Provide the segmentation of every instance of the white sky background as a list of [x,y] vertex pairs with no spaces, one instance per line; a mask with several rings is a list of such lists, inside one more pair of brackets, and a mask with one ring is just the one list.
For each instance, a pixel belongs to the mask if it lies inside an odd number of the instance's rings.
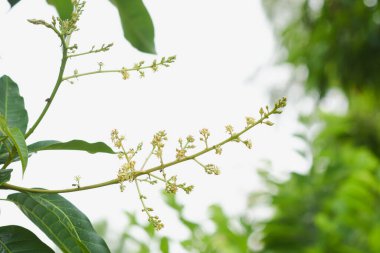
[[[166,148],[167,160],[174,158],[178,138],[192,134],[196,137],[200,128],[207,127],[211,132],[211,142],[216,142],[226,137],[224,126],[231,123],[237,129],[244,127],[246,115],[258,117],[259,107],[272,103],[268,96],[268,87],[275,85],[283,86],[288,79],[288,71],[267,68],[275,54],[274,38],[259,1],[240,0],[236,1],[174,1],[144,1],[155,24],[157,57],[137,52],[124,38],[116,9],[107,0],[92,0],[87,2],[87,7],[79,24],[81,30],[72,37],[72,42],[78,44],[80,52],[111,41],[116,45],[108,52],[69,60],[66,75],[71,75],[74,69],[78,69],[80,73],[98,69],[97,62],[104,62],[104,69],[118,69],[124,66],[129,67],[141,60],[151,61],[162,56],[177,55],[177,62],[170,67],[153,74],[148,70],[145,79],[141,79],[135,73],[126,82],[117,74],[104,74],[80,78],[75,84],[63,83],[48,113],[28,142],[53,139],[63,141],[81,139],[91,142],[102,141],[112,145],[109,138],[111,129],[116,128],[126,136],[129,145],[135,146],[142,140],[146,145],[140,156],[140,166],[149,150],[149,141],[156,131],[165,129],[170,137]],[[261,188],[256,172],[264,160],[270,160],[274,171],[284,174],[289,171],[304,171],[308,163],[293,150],[303,146],[292,136],[297,126],[295,104],[289,96],[290,104],[282,115],[271,119],[277,124],[273,127],[259,126],[245,136],[253,139],[254,149],[249,151],[241,144],[231,144],[225,147],[222,157],[211,155],[199,159],[205,163],[215,163],[223,170],[220,176],[207,176],[197,164],[187,163],[168,169],[168,175],[178,174],[180,180],[196,186],[191,195],[178,194],[185,207],[189,218],[203,222],[207,221],[207,206],[220,202],[229,214],[238,214],[245,209],[247,193]],[[0,1],[0,75],[7,74],[18,84],[29,114],[29,126],[35,121],[42,109],[54,85],[59,66],[61,53],[58,40],[53,32],[41,26],[35,26],[25,21],[29,18],[50,20],[56,11],[42,0],[24,1],[8,12],[7,1]],[[82,175],[81,185],[96,183],[114,178],[121,163],[116,157],[108,155],[91,155],[81,152],[56,151],[52,152],[41,152],[31,157],[23,180],[19,164],[13,165],[14,171],[11,183],[25,186],[57,189],[70,187],[76,175]],[[120,193],[118,184],[110,187],[64,195],[86,214],[93,222],[106,217],[114,229],[118,231],[125,220],[122,210],[135,211],[145,221],[134,185],[128,185],[124,193]],[[185,235],[170,211],[162,202],[159,196],[160,186],[143,185],[143,191],[148,197],[148,202],[166,224],[162,233],[179,239]],[[39,230],[11,203],[1,202],[0,225],[16,224],[25,226],[34,231]],[[249,78],[263,66],[263,71],[255,78]],[[1,192],[0,197],[5,198],[7,193]]]

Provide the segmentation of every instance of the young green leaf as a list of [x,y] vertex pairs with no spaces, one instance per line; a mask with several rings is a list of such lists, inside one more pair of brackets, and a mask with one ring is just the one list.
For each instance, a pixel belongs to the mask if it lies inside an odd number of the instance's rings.
[[70,19],[73,11],[73,5],[71,0],[47,0],[47,2],[49,5],[53,5],[56,9],[61,19]]
[[27,217],[45,233],[63,252],[76,253],[106,253],[110,251],[104,240],[97,234],[88,218],[78,209],[71,203],[60,195],[56,194],[16,193],[8,196],[7,199],[15,203]]
[[28,120],[28,115],[24,105],[24,100],[22,96],[20,96],[18,87],[16,83],[8,76],[5,75],[0,78],[0,113],[6,120],[7,124],[10,128],[17,127],[24,134],[26,131]]
[[21,131],[17,128],[9,128],[4,117],[0,114],[0,131],[3,135],[8,137],[13,146],[16,150],[21,161],[23,173],[24,173],[27,165],[28,159],[28,151],[25,140],[24,136]]
[[18,128],[10,128],[9,131],[8,137],[10,138],[14,145],[14,146],[16,149],[21,161],[23,173],[25,172],[27,166],[28,158],[28,151],[24,136]]
[[20,226],[11,225],[7,226],[0,227],[0,252],[11,253],[37,253],[35,252],[42,253],[54,253],[54,251],[40,240],[37,236],[30,231]]
[[154,28],[152,20],[146,8],[141,0],[109,0],[114,4],[118,10],[122,25],[124,36],[132,45],[134,47],[140,51],[147,53],[155,54],[154,33]]
[[12,169],[3,169],[5,170],[0,170],[0,186],[4,183],[8,182],[10,180],[12,171],[14,170]]

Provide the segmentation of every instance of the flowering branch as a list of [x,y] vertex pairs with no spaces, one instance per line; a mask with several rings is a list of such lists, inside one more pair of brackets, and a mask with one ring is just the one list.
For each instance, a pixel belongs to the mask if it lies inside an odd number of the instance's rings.
[[99,63],[99,69],[95,71],[87,72],[83,73],[79,73],[75,70],[73,75],[62,78],[63,81],[68,81],[68,80],[80,77],[85,76],[104,73],[118,73],[122,74],[123,79],[125,80],[129,78],[130,76],[129,72],[133,71],[137,71],[139,74],[141,78],[145,77],[145,72],[144,70],[148,69],[152,69],[153,72],[159,71],[158,70],[160,66],[169,67],[172,62],[173,64],[176,59],[176,56],[172,56],[167,58],[166,57],[162,57],[160,61],[154,60],[151,65],[146,65],[144,66],[145,61],[142,61],[136,64],[131,68],[127,68],[123,67],[120,69],[103,70],[101,66],[103,65]]
[[[267,112],[263,112],[260,119],[256,121],[251,118],[252,117],[247,117],[247,126],[241,131],[208,148],[204,149],[189,156],[187,156],[179,160],[177,159],[173,161],[156,166],[149,169],[138,171],[134,171],[131,175],[131,181],[135,180],[135,179],[144,175],[152,175],[153,172],[160,171],[178,164],[185,162],[189,160],[194,160],[202,155],[214,150],[218,155],[218,150],[221,150],[221,147],[226,144],[233,141],[239,140],[242,135],[254,127],[260,124],[265,124],[270,126],[274,124],[267,120],[270,116],[274,114],[278,114],[282,113],[281,108],[286,107],[286,98],[282,98],[277,102],[272,110]],[[65,189],[50,190],[31,188],[27,188],[13,185],[6,183],[0,186],[0,189],[4,189],[15,190],[23,192],[48,193],[65,193],[93,189],[111,185],[120,183],[119,177],[111,180],[96,184],[91,185]]]

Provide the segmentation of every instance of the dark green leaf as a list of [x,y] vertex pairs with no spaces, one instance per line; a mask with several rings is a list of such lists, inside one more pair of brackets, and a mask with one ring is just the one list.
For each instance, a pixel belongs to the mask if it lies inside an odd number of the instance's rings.
[[8,2],[11,6],[11,8],[19,2],[21,0],[8,0]]
[[140,51],[148,53],[155,54],[154,33],[154,28],[152,20],[146,8],[141,0],[111,0],[112,3],[117,7],[123,28],[124,36],[132,45],[134,47]]
[[12,174],[13,169],[3,169],[5,170],[0,170],[0,185],[9,181],[11,177],[11,172]]
[[78,253],[88,252],[95,253],[99,253],[110,252],[109,248],[101,237],[97,234],[88,218],[77,208],[63,197],[57,194],[43,194],[21,193],[16,193],[8,196],[8,200],[14,202],[28,218],[42,230],[63,252]]
[[160,241],[160,249],[162,253],[169,253],[169,241],[167,237],[162,237]]
[[73,11],[73,5],[71,0],[47,0],[47,3],[54,6],[56,9],[61,19],[70,19]]
[[85,151],[92,154],[97,153],[104,153],[113,154],[115,153],[109,146],[102,142],[90,143],[87,142],[82,140],[73,140],[66,142],[61,142],[53,140],[48,140],[46,141],[40,141],[32,144],[28,146],[29,153],[36,152],[44,150],[74,150]]
[[7,226],[0,227],[0,252],[9,253],[54,253],[54,251],[45,244],[35,235],[30,231],[22,227],[18,226],[11,225]]
[[16,83],[8,76],[5,75],[0,78],[0,113],[5,119],[9,128],[17,127],[24,134],[26,130],[28,121],[28,115],[24,105],[24,100],[22,96],[20,96],[18,87]]

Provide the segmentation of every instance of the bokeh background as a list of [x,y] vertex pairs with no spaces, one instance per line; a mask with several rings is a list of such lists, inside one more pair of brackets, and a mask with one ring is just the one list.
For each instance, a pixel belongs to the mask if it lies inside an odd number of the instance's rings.
[[[88,1],[78,32],[71,38],[83,51],[112,41],[115,45],[109,52],[72,59],[66,73],[71,75],[75,69],[83,72],[97,69],[100,61],[107,68],[128,67],[141,60],[151,61],[162,56],[177,55],[177,63],[156,73],[147,73],[144,80],[135,75],[126,81],[114,74],[84,77],[62,86],[51,109],[30,140],[53,139],[64,141],[77,138],[92,142],[103,141],[111,145],[109,136],[111,129],[118,128],[132,147],[141,141],[148,144],[155,131],[165,129],[170,137],[166,150],[167,159],[175,157],[176,140],[189,134],[196,135],[199,129],[206,127],[211,131],[213,141],[225,138],[224,125],[231,124],[238,128],[244,127],[244,116],[256,116],[260,108],[283,96],[288,96],[288,105],[283,114],[273,119],[275,126],[257,128],[246,135],[253,139],[254,147],[251,151],[238,144],[226,146],[222,157],[208,156],[201,160],[216,163],[222,170],[221,176],[208,176],[194,164],[189,163],[169,169],[168,174],[177,174],[180,180],[196,186],[191,195],[179,194],[175,198],[161,194],[161,187],[146,185],[142,190],[166,226],[158,234],[147,224],[134,187],[130,186],[121,194],[117,186],[64,195],[90,218],[105,237],[113,252],[326,252],[380,252],[380,118],[379,101],[380,9],[376,0],[351,0],[233,1],[145,1],[155,27],[157,56],[142,53],[133,48],[124,38],[117,11],[107,0]],[[44,1],[27,1],[23,0],[10,10],[6,0],[0,3],[0,75],[7,74],[18,83],[32,122],[38,116],[54,84],[60,61],[59,41],[49,30],[29,24],[25,19],[36,18],[49,20],[56,10]],[[74,182],[73,177],[80,174],[82,184],[90,184],[114,178],[120,165],[117,157],[64,151],[60,152],[42,152],[30,158],[28,169],[23,179],[19,168],[13,175],[11,183],[33,187],[66,188]],[[1,204],[0,225],[18,224],[29,228],[50,244],[49,240],[9,202]],[[147,144],[140,162],[150,151]]]

